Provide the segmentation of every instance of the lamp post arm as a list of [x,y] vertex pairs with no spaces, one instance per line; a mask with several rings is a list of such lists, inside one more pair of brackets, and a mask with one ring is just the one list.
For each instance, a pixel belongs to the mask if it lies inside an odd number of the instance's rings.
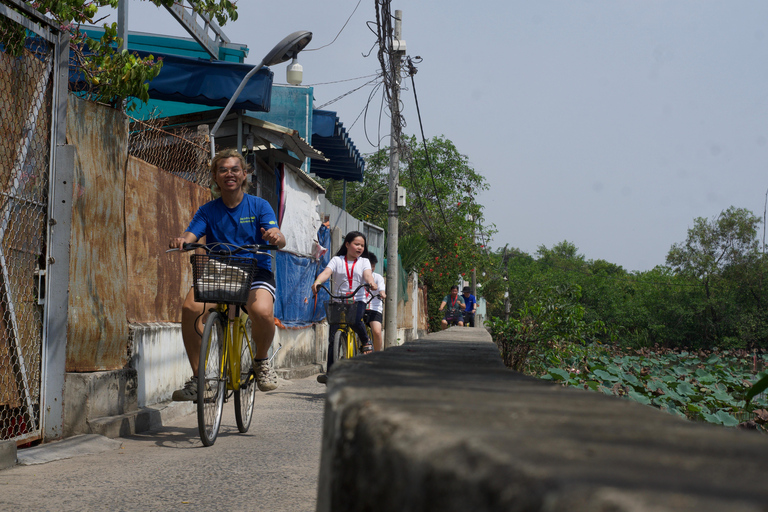
[[239,96],[249,79],[265,65],[265,61],[263,59],[259,64],[250,70],[243,78],[221,114],[217,120],[209,135],[211,144],[211,157],[215,156],[215,135],[223,121],[230,111],[233,105]]

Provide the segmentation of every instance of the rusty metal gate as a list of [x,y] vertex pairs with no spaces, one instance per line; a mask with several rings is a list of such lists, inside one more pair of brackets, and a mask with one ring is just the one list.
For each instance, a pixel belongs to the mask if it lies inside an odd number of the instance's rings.
[[15,0],[1,0],[0,5],[0,160],[3,164],[0,168],[0,440],[14,440],[21,443],[41,438],[43,434],[43,383],[45,363],[44,344],[44,287],[47,262],[50,181],[55,151],[54,123],[56,119],[57,83],[60,36],[46,21],[22,2]]

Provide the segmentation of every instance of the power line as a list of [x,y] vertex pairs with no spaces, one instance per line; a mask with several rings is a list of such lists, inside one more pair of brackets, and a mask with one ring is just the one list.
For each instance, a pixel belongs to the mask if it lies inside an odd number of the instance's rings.
[[375,78],[349,91],[318,107],[318,109],[322,109],[327,106],[334,103],[339,100],[359,90],[368,85],[377,81],[379,75],[375,75]]
[[337,81],[325,82],[321,83],[305,84],[308,86],[314,86],[334,84],[340,83],[357,80],[367,78],[380,76],[380,73],[373,74],[362,76],[354,78],[338,80]]
[[331,42],[325,45],[321,46],[317,48],[302,50],[305,52],[316,51],[327,47],[333,44],[338,38],[349,22],[351,18],[355,13],[359,6],[362,0],[359,0],[357,4],[348,18],[342,27],[334,38]]
[[432,165],[426,140],[423,127],[418,98],[415,85],[414,76],[416,73],[416,69],[410,57],[408,58],[409,72],[412,84],[415,103],[422,139],[425,151],[425,154],[433,188],[440,212],[446,227],[450,226],[449,225],[438,194],[432,169]]

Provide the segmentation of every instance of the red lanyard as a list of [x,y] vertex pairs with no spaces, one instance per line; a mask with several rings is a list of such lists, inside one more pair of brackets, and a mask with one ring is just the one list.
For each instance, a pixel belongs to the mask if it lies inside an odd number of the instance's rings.
[[344,259],[346,270],[346,274],[348,278],[349,286],[350,293],[353,289],[353,275],[355,264],[356,266],[357,258],[353,263],[352,268],[350,272],[347,259],[345,255]]
[[457,299],[457,296],[456,298],[452,298],[451,301],[451,308],[455,308],[456,303]]

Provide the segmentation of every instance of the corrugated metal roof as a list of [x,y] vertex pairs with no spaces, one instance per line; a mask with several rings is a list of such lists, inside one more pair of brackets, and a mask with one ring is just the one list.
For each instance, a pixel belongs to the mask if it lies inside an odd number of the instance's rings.
[[335,112],[320,110],[313,110],[313,130],[312,145],[326,156],[328,160],[321,162],[314,161],[310,164],[309,171],[320,177],[348,181],[363,181],[365,161],[358,151]]

